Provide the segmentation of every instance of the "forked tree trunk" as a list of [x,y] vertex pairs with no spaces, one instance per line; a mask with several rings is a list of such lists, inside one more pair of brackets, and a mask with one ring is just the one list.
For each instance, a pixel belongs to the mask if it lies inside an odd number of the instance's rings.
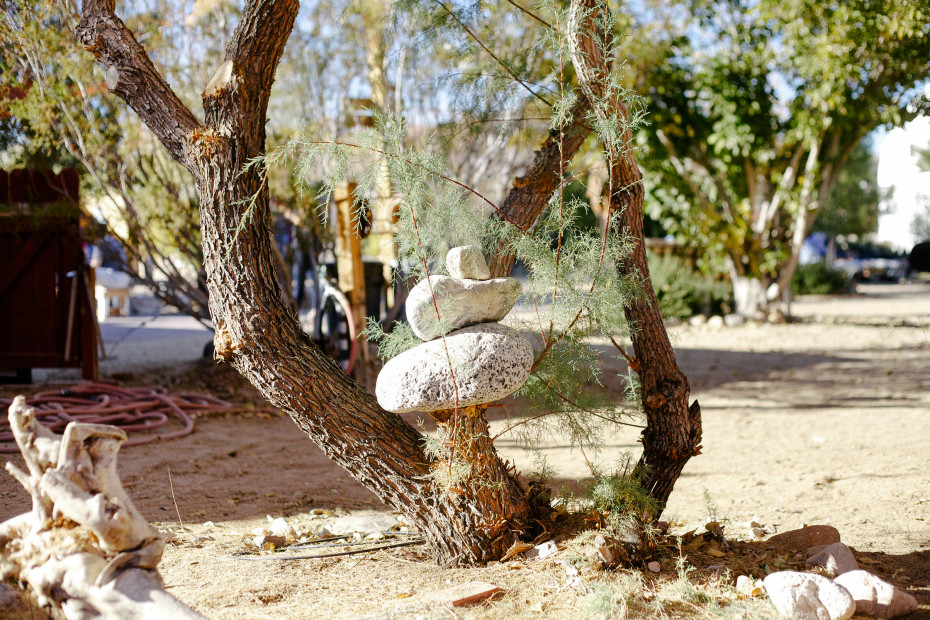
[[[527,231],[532,227],[544,210],[550,199],[563,180],[562,169],[564,163],[570,162],[592,131],[586,118],[592,107],[587,97],[581,95],[570,112],[570,120],[564,128],[551,130],[541,147],[537,150],[533,161],[522,176],[516,178],[512,188],[500,206],[501,215],[522,231]],[[506,277],[513,268],[515,256],[501,243],[495,252],[489,257],[488,262],[492,278]],[[502,217],[495,212],[491,217],[496,218]]]
[[[639,376],[642,402],[648,425],[642,433],[643,453],[636,470],[648,492],[664,506],[686,462],[700,451],[701,431],[700,408],[696,400],[689,408],[690,388],[687,379],[679,368],[663,322],[649,274],[643,228],[643,177],[634,157],[632,133],[628,127],[614,144],[605,144],[610,165],[610,213],[619,215],[616,233],[631,238],[634,244],[631,256],[616,266],[621,274],[638,278],[643,294],[627,304],[624,314],[632,327],[631,335],[635,358],[632,364]],[[593,113],[605,124],[615,118],[628,123],[630,113],[617,93],[608,87],[610,71],[609,56],[613,33],[603,29],[605,22],[599,11],[607,10],[601,0],[573,0],[570,18],[571,55],[581,88],[592,104]]]
[[287,412],[327,455],[390,506],[404,513],[430,544],[439,563],[446,565],[475,565],[499,558],[532,524],[530,504],[521,486],[489,446],[490,464],[481,471],[507,473],[507,481],[491,499],[479,479],[452,492],[436,483],[418,433],[398,416],[381,408],[373,397],[320,352],[301,330],[295,314],[284,302],[275,274],[271,235],[268,188],[258,167],[242,171],[251,159],[264,154],[267,101],[277,64],[297,13],[298,0],[251,0],[246,6],[222,64],[203,92],[205,122],[198,121],[166,84],[132,34],[114,14],[111,1],[85,0],[78,32],[83,42],[107,67],[107,81],[112,91],[127,101],[174,156],[193,173],[199,194],[204,255],[217,357],[232,364],[276,406]]
[[[371,396],[312,345],[283,299],[275,275],[271,239],[268,189],[258,168],[242,171],[251,159],[264,153],[267,103],[274,73],[297,12],[297,0],[249,0],[227,51],[227,57],[203,92],[205,121],[196,119],[158,73],[143,48],[113,11],[112,0],[84,0],[78,34],[87,47],[107,68],[107,86],[130,105],[176,159],[193,172],[200,198],[202,234],[217,356],[238,368],[272,403],[288,413],[325,453],[386,503],[403,512],[424,535],[441,564],[465,566],[500,558],[517,538],[527,533],[532,521],[532,504],[523,488],[490,445],[480,447],[487,460],[477,470],[478,478],[452,491],[437,483],[419,434],[396,415],[383,410]],[[570,159],[589,131],[583,124],[587,103],[579,101],[570,131],[550,136],[526,177],[519,179],[504,205],[524,213],[527,228],[539,215],[558,183],[562,158]],[[654,406],[648,423],[673,437],[683,429],[693,438],[693,425],[669,428],[682,420],[674,407]],[[687,398],[687,383],[678,372],[679,383],[664,381],[665,374],[644,373],[647,395],[670,385],[668,403]],[[641,341],[637,353],[645,366],[653,360],[650,345]],[[508,270],[513,258],[494,261],[496,274]],[[671,475],[656,459],[648,460],[664,480]],[[647,453],[660,443],[648,438]]]

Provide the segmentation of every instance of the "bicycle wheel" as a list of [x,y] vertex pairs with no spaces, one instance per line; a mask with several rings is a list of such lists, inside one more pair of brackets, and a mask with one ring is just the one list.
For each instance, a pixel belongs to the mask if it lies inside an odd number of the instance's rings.
[[315,331],[317,343],[326,355],[335,361],[348,373],[352,373],[357,353],[357,332],[347,299],[338,291],[330,289],[324,292],[324,297],[322,306],[316,317]]

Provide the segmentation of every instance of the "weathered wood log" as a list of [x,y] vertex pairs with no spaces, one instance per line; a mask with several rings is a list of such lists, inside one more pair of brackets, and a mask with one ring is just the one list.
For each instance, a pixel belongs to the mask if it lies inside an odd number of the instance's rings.
[[110,425],[70,423],[60,437],[39,424],[22,396],[18,396],[10,407],[9,418],[15,439],[26,463],[28,474],[9,462],[5,468],[31,493],[34,509],[0,524],[0,579],[14,577],[28,585],[37,596],[40,604],[58,607],[68,619],[100,618],[139,619],[203,618],[164,590],[157,569],[164,547],[163,535],[140,515],[124,490],[116,470],[116,455],[126,436],[122,430]]

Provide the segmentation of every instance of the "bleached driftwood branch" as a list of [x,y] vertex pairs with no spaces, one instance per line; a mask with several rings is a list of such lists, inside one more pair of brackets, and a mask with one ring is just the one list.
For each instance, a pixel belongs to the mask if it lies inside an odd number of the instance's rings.
[[203,618],[164,590],[157,568],[164,548],[164,538],[138,512],[123,488],[116,471],[116,455],[127,435],[114,426],[71,422],[60,437],[40,424],[22,396],[17,396],[9,410],[9,418],[15,439],[26,463],[26,472],[8,462],[5,468],[32,494],[33,510],[0,524],[0,578],[16,577],[35,592],[41,604],[59,607],[68,619],[100,618],[139,619]]

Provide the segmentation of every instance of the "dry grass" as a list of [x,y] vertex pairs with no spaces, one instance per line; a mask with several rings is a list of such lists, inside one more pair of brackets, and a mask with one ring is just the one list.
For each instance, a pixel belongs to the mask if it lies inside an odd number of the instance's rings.
[[[655,574],[644,568],[603,571],[591,544],[592,532],[576,530],[590,523],[584,514],[559,516],[551,534],[559,549],[557,554],[540,560],[521,557],[473,569],[445,569],[434,565],[425,545],[380,551],[356,556],[287,562],[247,562],[230,558],[230,554],[249,550],[247,533],[261,521],[219,524],[211,529],[196,524],[182,541],[169,547],[161,569],[171,592],[209,617],[220,618],[476,618],[505,619],[541,617],[550,618],[775,618],[775,611],[764,598],[743,599],[733,587],[738,574],[764,575],[766,554],[756,554],[751,543],[735,544],[723,559],[705,553],[712,545],[701,535],[682,545],[677,537],[662,538],[657,558],[662,570]],[[428,594],[468,581],[485,581],[501,588],[501,593],[477,605],[453,609],[430,601]],[[288,520],[299,531],[310,531],[326,523],[301,514]],[[208,534],[213,540],[197,539]]]

